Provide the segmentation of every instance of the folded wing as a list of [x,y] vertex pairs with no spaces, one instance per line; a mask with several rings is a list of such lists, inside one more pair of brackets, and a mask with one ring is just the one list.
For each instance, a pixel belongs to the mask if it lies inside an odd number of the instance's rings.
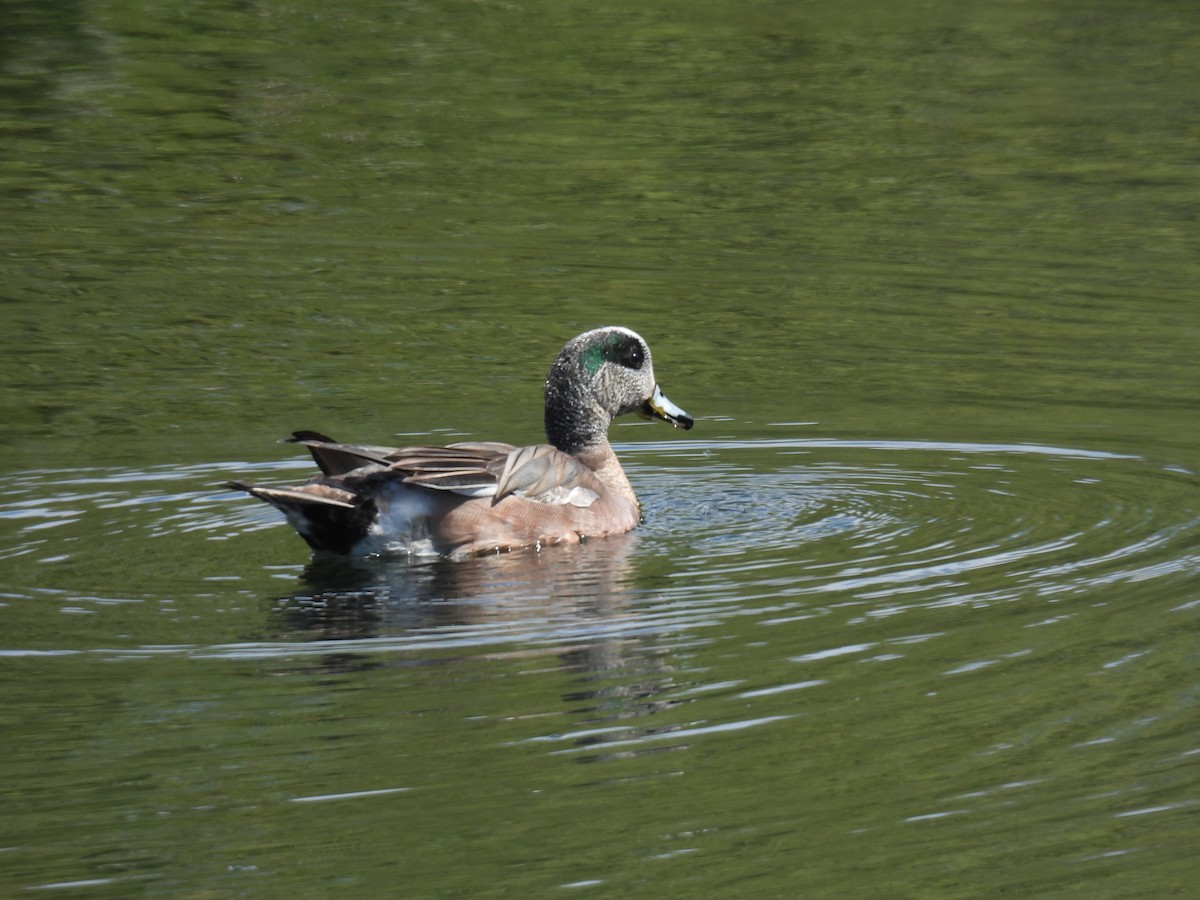
[[[536,502],[587,507],[600,495],[589,483],[592,474],[574,457],[547,444],[519,447],[499,442],[463,442],[442,446],[423,446],[400,448],[342,444],[315,432],[297,432],[288,440],[307,446],[326,479],[394,473],[405,483],[474,498],[492,497],[494,503],[511,494]],[[347,488],[357,478],[344,478]]]

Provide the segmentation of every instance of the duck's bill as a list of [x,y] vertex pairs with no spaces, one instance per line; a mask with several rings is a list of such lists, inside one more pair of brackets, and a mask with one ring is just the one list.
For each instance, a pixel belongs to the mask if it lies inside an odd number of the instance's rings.
[[651,398],[645,402],[639,414],[646,419],[658,419],[668,422],[674,426],[686,430],[692,428],[694,421],[689,415],[669,400],[656,385]]

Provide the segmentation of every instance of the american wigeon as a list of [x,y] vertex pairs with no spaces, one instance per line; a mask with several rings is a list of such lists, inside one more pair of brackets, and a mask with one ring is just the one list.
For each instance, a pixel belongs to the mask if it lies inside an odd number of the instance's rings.
[[401,552],[455,556],[582,540],[627,532],[640,523],[640,504],[606,436],[612,418],[632,412],[690,430],[694,420],[664,397],[655,380],[649,347],[637,333],[615,325],[586,332],[567,342],[551,367],[545,385],[545,428],[549,444],[519,447],[497,442],[462,442],[442,447],[424,446],[393,448],[342,444],[315,432],[296,432],[289,440],[307,446],[322,473],[297,487],[271,488],[236,482],[229,484],[279,508],[315,551],[358,556]]

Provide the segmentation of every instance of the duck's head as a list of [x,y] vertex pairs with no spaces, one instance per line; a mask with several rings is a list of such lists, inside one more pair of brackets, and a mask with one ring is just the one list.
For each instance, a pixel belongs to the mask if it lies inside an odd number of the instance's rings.
[[574,453],[586,447],[606,442],[608,426],[614,417],[636,412],[643,417],[660,419],[685,430],[692,427],[694,420],[662,393],[655,378],[649,346],[636,332],[620,326],[610,326],[586,332],[574,338],[565,345],[552,366],[546,381],[545,427],[549,441],[561,450]]

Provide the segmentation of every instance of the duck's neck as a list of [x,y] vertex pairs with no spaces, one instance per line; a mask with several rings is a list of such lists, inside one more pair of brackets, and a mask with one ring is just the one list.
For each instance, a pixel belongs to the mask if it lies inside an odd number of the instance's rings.
[[557,449],[575,456],[608,488],[611,496],[621,498],[637,510],[638,504],[634,491],[609,443],[607,433],[612,415],[597,404],[590,391],[585,390],[578,378],[568,377],[567,365],[557,362],[552,368],[546,384],[545,428],[548,441]]
[[585,389],[561,357],[552,368],[546,382],[544,423],[548,442],[560,450],[577,456],[589,449],[608,449],[607,431],[612,416],[597,405],[590,392]]

